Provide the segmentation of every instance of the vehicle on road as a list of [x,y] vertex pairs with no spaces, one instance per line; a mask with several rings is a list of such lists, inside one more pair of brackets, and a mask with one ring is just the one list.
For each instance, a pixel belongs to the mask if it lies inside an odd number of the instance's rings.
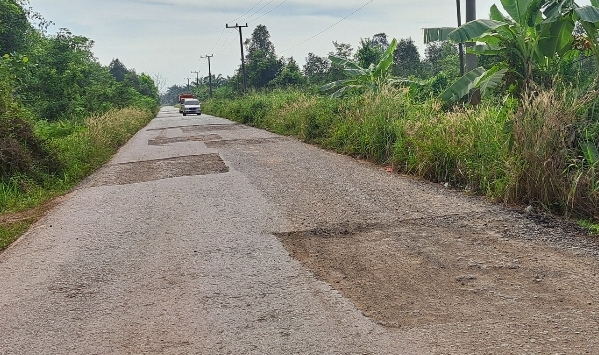
[[195,95],[192,93],[183,93],[178,96],[178,100],[177,103],[179,107],[179,113],[183,113],[181,106],[182,106],[184,100],[187,99],[196,99]]
[[198,99],[185,98],[181,104],[180,108],[180,112],[185,116],[188,114],[194,114],[201,115],[201,104]]

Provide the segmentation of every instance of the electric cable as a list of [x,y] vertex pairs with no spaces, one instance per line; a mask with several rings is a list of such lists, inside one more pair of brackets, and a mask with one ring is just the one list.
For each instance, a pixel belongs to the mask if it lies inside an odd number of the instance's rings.
[[242,15],[231,22],[232,23],[237,21],[245,16],[261,3],[264,1],[262,0],[261,0],[256,4],[251,8],[251,9],[247,11]]
[[354,11],[337,22],[316,34],[309,38],[293,46],[286,49],[279,53],[284,53],[305,43],[320,35],[325,32],[334,27],[345,20],[365,7],[374,1],[375,0],[370,0],[359,8]]
[[267,15],[282,5],[288,1],[289,0],[284,0],[278,5],[273,8],[267,12],[256,18],[251,19],[247,22],[252,22],[257,20]]

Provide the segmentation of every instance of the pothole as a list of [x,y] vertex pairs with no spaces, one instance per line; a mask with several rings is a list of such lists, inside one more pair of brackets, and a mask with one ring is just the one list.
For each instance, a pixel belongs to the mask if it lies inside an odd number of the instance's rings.
[[148,140],[148,145],[164,145],[168,144],[184,142],[193,141],[198,141],[202,142],[214,140],[219,140],[223,138],[219,135],[213,134],[207,135],[192,136],[182,137],[176,137],[164,138],[162,137]]
[[110,165],[106,166],[93,175],[90,186],[121,185],[159,180],[184,176],[204,175],[221,173],[225,173],[229,171],[228,167],[223,161],[218,154],[206,154],[202,155],[197,155],[155,160],[118,164]]

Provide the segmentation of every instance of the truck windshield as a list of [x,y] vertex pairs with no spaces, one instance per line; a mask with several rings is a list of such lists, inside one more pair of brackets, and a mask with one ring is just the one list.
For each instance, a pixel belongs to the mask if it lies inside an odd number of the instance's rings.
[[188,99],[184,101],[185,105],[199,105],[199,101],[197,100],[192,100]]

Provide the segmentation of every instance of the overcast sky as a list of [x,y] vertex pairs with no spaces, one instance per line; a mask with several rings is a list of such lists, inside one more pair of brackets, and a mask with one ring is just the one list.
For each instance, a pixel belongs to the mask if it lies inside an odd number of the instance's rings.
[[[351,43],[355,49],[361,39],[383,32],[391,39],[412,38],[423,53],[422,28],[455,26],[457,21],[455,8],[456,2],[452,0],[225,0],[30,0],[33,9],[57,24],[49,29],[52,34],[60,28],[67,28],[77,35],[85,36],[95,41],[94,53],[102,64],[107,65],[114,58],[120,59],[129,69],[163,77],[167,87],[176,84],[187,84],[187,78],[195,79],[194,71],[200,71],[200,76],[208,76],[208,61],[199,57],[212,53],[212,74],[232,75],[240,63],[239,33],[233,29],[226,29],[224,25],[249,24],[242,32],[245,40],[258,24],[265,25],[269,31],[278,56],[294,57],[302,67],[309,51],[323,57],[333,50],[332,41]],[[477,0],[477,14],[479,18],[488,18],[489,7],[496,2],[501,9],[500,0]],[[581,0],[578,5],[589,5],[591,0]],[[461,0],[464,13],[465,0]]]

